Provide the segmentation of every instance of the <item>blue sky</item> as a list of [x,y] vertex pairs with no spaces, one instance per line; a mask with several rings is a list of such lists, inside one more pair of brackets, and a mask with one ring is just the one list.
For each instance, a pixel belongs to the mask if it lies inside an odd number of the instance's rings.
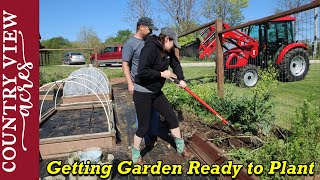
[[[127,29],[134,31],[135,22],[130,23],[124,21],[125,11],[127,4],[127,0],[93,0],[89,1],[69,0],[40,0],[40,33],[43,40],[49,39],[55,37],[61,36],[71,41],[75,41],[79,32],[81,27],[84,26],[91,28],[96,31],[99,38],[103,41],[108,37],[116,35],[118,30]],[[246,17],[246,21],[252,20],[264,17],[272,14],[273,10],[272,0],[249,0],[249,7],[245,9],[243,13]],[[160,28],[163,26],[156,24]]]

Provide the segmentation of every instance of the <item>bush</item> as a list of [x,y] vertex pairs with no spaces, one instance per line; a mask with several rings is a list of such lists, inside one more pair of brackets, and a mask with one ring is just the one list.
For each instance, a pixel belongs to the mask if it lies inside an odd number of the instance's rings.
[[319,173],[320,159],[320,106],[314,106],[310,100],[304,100],[304,102],[300,109],[297,110],[296,115],[293,119],[292,124],[292,134],[288,137],[283,140],[281,140],[274,138],[269,138],[265,144],[259,149],[252,151],[245,149],[234,150],[230,153],[232,158],[236,159],[240,161],[246,165],[252,162],[255,164],[262,164],[265,168],[264,173],[260,179],[295,179],[298,177],[288,176],[280,176],[280,174],[276,174],[275,176],[268,176],[267,173],[269,170],[270,165],[270,161],[275,160],[287,160],[289,164],[309,164],[315,161],[315,174],[319,174]]
[[58,72],[48,73],[40,71],[39,77],[40,83],[40,87],[45,84],[48,83],[56,81],[63,79],[67,77],[67,75],[62,73],[63,72]]
[[[224,98],[220,98],[216,89],[212,83],[196,84],[193,82],[189,83],[190,89],[194,92],[214,109],[222,116],[233,123],[244,132],[247,132],[255,135],[259,133],[266,135],[270,133],[275,116],[273,109],[274,106],[273,95],[276,85],[275,74],[264,70],[261,74],[261,79],[259,83],[255,88],[251,89],[252,93],[241,96],[237,96],[233,90],[229,89],[226,90]],[[201,104],[186,92],[178,88],[173,84],[167,84],[163,90],[164,92],[173,106],[173,107],[178,108],[185,105],[187,109],[192,111],[196,115],[208,122],[217,121],[221,120],[212,114]]]

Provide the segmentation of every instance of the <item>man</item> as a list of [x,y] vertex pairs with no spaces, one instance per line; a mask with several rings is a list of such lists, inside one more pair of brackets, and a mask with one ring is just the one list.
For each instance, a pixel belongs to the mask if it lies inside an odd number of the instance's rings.
[[[136,76],[138,67],[141,49],[144,47],[144,42],[145,38],[151,34],[153,30],[157,31],[159,29],[154,26],[152,19],[147,17],[143,17],[138,20],[135,35],[126,41],[123,47],[122,54],[122,67],[128,86],[128,91],[132,96],[134,89],[134,77]],[[156,141],[157,136],[163,135],[167,135],[169,131],[167,127],[160,123],[160,116],[158,112],[152,110],[152,116],[149,130],[146,136],[144,138],[146,146],[153,146]]]

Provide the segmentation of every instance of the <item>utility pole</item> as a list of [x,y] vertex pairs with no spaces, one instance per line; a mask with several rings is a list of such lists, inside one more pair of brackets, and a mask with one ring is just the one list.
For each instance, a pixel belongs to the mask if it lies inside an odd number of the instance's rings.
[[318,14],[319,8],[317,7],[315,8],[314,9],[314,38],[313,53],[313,57],[314,59],[317,55],[317,48],[318,40],[317,42],[318,36],[318,16],[319,12]]

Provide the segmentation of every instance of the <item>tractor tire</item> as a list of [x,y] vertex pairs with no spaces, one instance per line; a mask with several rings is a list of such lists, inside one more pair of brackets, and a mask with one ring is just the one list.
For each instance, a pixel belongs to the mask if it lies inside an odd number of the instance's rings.
[[237,71],[236,84],[240,87],[253,87],[257,84],[259,79],[258,72],[258,67],[254,65],[250,64],[249,64],[246,66],[241,68]]
[[295,48],[297,49],[293,49],[286,54],[282,60],[281,64],[279,66],[279,80],[282,81],[296,81],[303,80],[307,74],[309,69],[309,60],[307,51],[302,48]]

